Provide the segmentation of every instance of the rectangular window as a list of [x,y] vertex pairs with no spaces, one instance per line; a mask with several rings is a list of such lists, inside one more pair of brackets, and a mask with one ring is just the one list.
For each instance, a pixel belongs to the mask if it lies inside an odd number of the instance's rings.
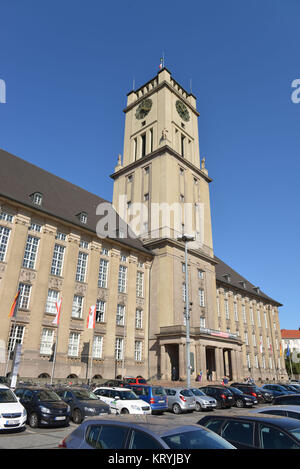
[[267,314],[268,313],[264,312],[265,327],[267,330],[268,327]]
[[242,305],[242,309],[243,321],[245,325],[247,321],[246,316],[246,310],[245,305]]
[[135,341],[135,361],[142,361],[142,341]]
[[80,334],[75,332],[71,332],[69,336],[68,351],[68,356],[75,357],[77,357],[79,354],[79,348],[80,338]]
[[101,251],[101,255],[109,256],[109,250],[108,249],[103,247]]
[[228,300],[226,297],[224,300],[225,316],[226,319],[229,319],[229,311]]
[[117,310],[116,323],[118,326],[124,326],[125,324],[125,306],[123,305],[118,304],[117,306]]
[[254,325],[254,322],[253,309],[254,308],[250,307],[250,319],[251,325]]
[[248,334],[249,333],[245,332],[244,333],[245,344],[248,345],[249,344],[248,341]]
[[257,309],[257,318],[258,326],[261,327],[261,321],[260,312],[258,308]]
[[137,297],[143,297],[143,290],[144,276],[143,272],[137,271],[136,286],[136,291]]
[[204,271],[200,269],[198,269],[198,278],[200,279],[204,279]]
[[235,300],[234,305],[234,313],[235,321],[238,321],[238,312],[237,303]]
[[52,329],[43,328],[42,333],[40,348],[40,354],[47,355],[51,355],[52,353],[53,342],[54,336],[54,330]]
[[88,254],[85,253],[80,251],[78,255],[77,269],[76,272],[76,281],[81,282],[85,282],[86,272],[87,268]]
[[181,135],[181,156],[184,157],[185,155],[185,139],[184,135]]
[[89,243],[87,241],[83,240],[81,240],[80,243],[80,248],[87,249],[89,248]]
[[56,307],[56,303],[58,299],[59,292],[56,290],[48,289],[48,293],[45,310],[46,313],[55,314],[57,313]]
[[100,259],[99,275],[98,280],[98,287],[106,288],[107,287],[108,269],[108,261],[104,259]]
[[11,230],[5,227],[0,226],[0,261],[2,261],[2,263],[5,259],[6,251],[7,249],[10,232]]
[[96,303],[96,322],[102,323],[105,322],[105,309],[106,305],[105,301],[103,301],[98,299]]
[[22,266],[25,268],[34,269],[35,267],[36,258],[38,249],[39,242],[39,238],[29,235],[28,234],[25,250],[23,262]]
[[153,129],[150,129],[150,151],[153,152]]
[[258,357],[256,354],[254,357],[255,363],[255,367],[258,368],[259,368]]
[[141,155],[143,158],[146,154],[146,135],[145,133],[141,135]]
[[42,228],[42,226],[36,223],[31,223],[31,226],[30,224],[29,230],[39,232],[41,232]]
[[25,330],[25,326],[23,326],[14,324],[11,326],[10,333],[8,343],[8,352],[12,352],[15,348],[16,343],[17,344],[22,344],[23,342],[24,334]]
[[6,221],[8,222],[12,222],[13,220],[13,216],[10,214],[6,212],[2,211],[0,213],[0,220]]
[[51,275],[60,276],[62,275],[63,264],[65,248],[64,246],[57,244],[55,244],[52,262],[51,271]]
[[28,309],[29,305],[31,289],[31,286],[27,284],[20,283],[19,286],[20,291],[19,302],[19,308],[24,309]]
[[125,293],[126,291],[127,273],[127,267],[120,265],[119,267],[118,286],[118,291],[121,293]]
[[200,327],[205,328],[206,326],[206,324],[205,317],[200,317]]
[[256,346],[256,337],[254,333],[252,335],[252,342],[253,346]]
[[122,360],[123,356],[123,339],[121,338],[116,338],[115,345],[115,359],[118,360]]
[[136,309],[135,325],[136,329],[142,329],[143,325],[143,311],[140,309]]
[[72,309],[72,318],[76,318],[78,319],[82,318],[83,306],[83,297],[79,295],[74,295]]
[[135,137],[134,142],[134,161],[138,160],[137,159],[137,140]]
[[199,297],[199,305],[202,307],[206,306],[205,305],[204,291],[203,289],[199,289],[198,291]]
[[55,237],[55,239],[62,240],[60,241],[65,241],[66,239],[66,234],[58,231]]
[[102,358],[103,342],[103,336],[99,336],[95,335],[94,338],[93,344],[93,348],[92,357],[98,359]]
[[250,356],[248,353],[246,356],[248,369],[252,368],[251,367],[251,363]]

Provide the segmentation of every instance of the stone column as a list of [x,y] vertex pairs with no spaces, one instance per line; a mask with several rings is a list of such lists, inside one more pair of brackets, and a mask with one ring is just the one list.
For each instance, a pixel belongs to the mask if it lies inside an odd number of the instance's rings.
[[222,348],[217,347],[215,350],[216,371],[216,380],[219,380],[223,378],[224,374],[224,370],[223,357]]
[[185,344],[181,343],[179,345],[179,371],[178,369],[179,374],[179,378],[181,378],[185,379],[186,377],[186,369],[185,350]]

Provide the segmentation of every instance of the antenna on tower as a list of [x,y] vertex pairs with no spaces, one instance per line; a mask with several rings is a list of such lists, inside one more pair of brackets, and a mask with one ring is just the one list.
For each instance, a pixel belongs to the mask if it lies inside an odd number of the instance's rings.
[[190,93],[192,93],[192,79],[190,79]]

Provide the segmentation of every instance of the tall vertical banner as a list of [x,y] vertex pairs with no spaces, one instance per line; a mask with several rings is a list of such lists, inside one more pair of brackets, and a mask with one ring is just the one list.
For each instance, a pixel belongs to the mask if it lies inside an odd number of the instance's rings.
[[57,325],[57,330],[55,346],[54,353],[52,369],[51,379],[50,383],[52,384],[53,382],[56,359],[56,355],[58,342],[58,335],[60,316],[61,312],[62,298],[56,302],[56,310],[57,312],[52,324]]
[[90,382],[92,378],[93,356],[93,347],[94,337],[94,333],[96,318],[96,305],[92,305],[89,309],[89,311],[87,319],[87,329],[92,329],[93,331],[93,333],[91,343],[91,347],[90,366],[90,380],[89,378]]
[[10,386],[11,388],[15,388],[16,387],[17,377],[19,367],[21,359],[21,355],[22,345],[21,343],[17,343],[15,347],[14,359],[12,373],[11,381]]

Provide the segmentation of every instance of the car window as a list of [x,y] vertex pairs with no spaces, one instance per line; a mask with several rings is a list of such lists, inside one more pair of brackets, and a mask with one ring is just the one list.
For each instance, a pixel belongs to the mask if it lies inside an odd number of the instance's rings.
[[180,393],[182,396],[187,397],[193,397],[193,393],[188,389],[184,389],[186,390],[182,390]]
[[15,396],[11,390],[9,389],[0,389],[0,403],[6,403],[17,402],[17,400]]
[[165,396],[166,394],[165,390],[161,387],[153,387],[152,389],[152,393],[154,396],[158,396],[162,395]]
[[98,400],[97,396],[92,392],[86,389],[82,389],[78,390],[74,390],[74,393],[77,399],[78,398],[80,400]]
[[126,427],[122,427],[111,425],[93,425],[88,429],[86,440],[89,445],[96,449],[122,449],[124,440],[126,435],[128,431]]
[[233,446],[228,442],[215,433],[202,429],[189,431],[162,437],[162,439],[166,442],[170,449],[222,449],[233,448]]
[[298,449],[299,447],[288,435],[276,428],[274,428],[264,424],[261,424],[259,430],[261,447],[264,449]]
[[[222,425],[223,421],[222,419],[213,419],[203,424],[206,428],[207,428],[219,434],[221,425]],[[202,425],[202,424],[200,421],[199,423]]]
[[287,416],[291,418],[299,419],[300,421],[300,412],[295,412],[288,410],[287,412]]
[[145,433],[141,431],[133,430],[131,436],[128,448],[131,449],[161,449],[162,447],[161,445],[150,436]]
[[139,396],[147,396],[149,393],[149,388],[147,387],[143,387],[145,386],[138,387],[134,386],[132,389],[135,394]]
[[60,395],[59,397],[58,394],[50,390],[42,390],[36,392],[37,400],[40,401],[50,401],[48,402],[57,401],[61,401]]
[[233,420],[227,422],[223,428],[221,436],[227,440],[253,446],[253,436],[254,424],[250,422],[244,422]]
[[15,392],[16,396],[20,398],[21,399],[24,392],[24,390],[22,389],[17,389]]
[[33,395],[32,391],[28,390],[25,390],[24,395],[23,393],[23,398],[21,398],[25,401],[23,402],[29,402],[33,399]]
[[271,410],[266,410],[262,412],[259,413],[263,413],[266,414],[277,415],[286,416],[286,412],[284,410],[280,410],[274,409],[276,410],[269,409]]

